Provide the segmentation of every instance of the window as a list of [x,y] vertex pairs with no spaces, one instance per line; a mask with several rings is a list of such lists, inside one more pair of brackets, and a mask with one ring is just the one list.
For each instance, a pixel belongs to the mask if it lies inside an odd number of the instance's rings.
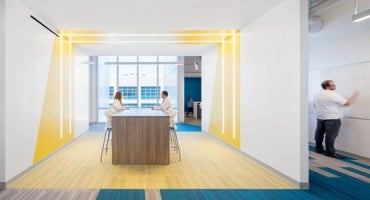
[[132,100],[136,100],[137,98],[137,93],[138,95],[137,88],[137,87],[124,86],[120,86],[119,89],[120,92],[121,90],[123,97],[123,99]]
[[103,123],[106,119],[104,112],[112,107],[115,92],[121,91],[123,96],[122,102],[125,107],[134,108],[150,108],[158,105],[161,91],[166,89],[169,93],[169,97],[174,108],[177,109],[177,70],[178,64],[182,64],[183,60],[181,57],[175,56],[97,56],[98,64],[97,70],[98,74],[98,103],[97,107],[98,111],[98,121]]
[[109,88],[109,99],[114,99],[114,88],[115,87],[111,86]]
[[144,99],[152,99],[157,100],[159,97],[160,91],[160,87],[152,86],[145,86],[141,87],[141,98]]
[[156,63],[157,61],[157,56],[139,56],[139,62],[149,62]]
[[125,106],[123,107],[133,108],[137,108],[138,107],[137,104],[134,104],[128,103],[123,105]]

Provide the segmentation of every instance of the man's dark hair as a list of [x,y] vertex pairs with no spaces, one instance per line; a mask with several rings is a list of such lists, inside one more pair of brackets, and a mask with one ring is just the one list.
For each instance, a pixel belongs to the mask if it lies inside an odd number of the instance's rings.
[[168,96],[168,92],[166,91],[162,91],[162,94],[166,96],[167,98]]
[[326,80],[322,82],[321,85],[323,89],[327,89],[330,85],[330,82],[334,82],[331,80]]

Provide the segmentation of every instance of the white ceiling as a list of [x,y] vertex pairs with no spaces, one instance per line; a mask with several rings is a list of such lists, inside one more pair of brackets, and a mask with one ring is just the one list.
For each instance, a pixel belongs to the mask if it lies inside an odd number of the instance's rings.
[[150,56],[154,55],[159,56],[197,56],[202,55],[213,46],[216,44],[199,44],[195,45],[173,44],[154,44],[121,44],[117,45],[105,44],[78,45],[80,49],[85,52],[89,52],[89,55],[94,56],[118,56],[122,55],[131,56],[135,56],[139,55],[144,56]]
[[[57,30],[76,30],[93,31],[115,33],[165,33],[177,31],[198,30],[237,30],[249,23],[281,1],[282,0],[20,0],[35,13],[41,20]],[[190,55],[195,55],[191,52],[198,48],[198,52],[203,52],[204,48],[210,45],[184,45],[184,47],[178,47],[178,44],[169,45],[159,45],[147,44],[149,45],[138,45],[143,48],[142,52],[152,53],[156,49],[161,49],[163,53],[170,51],[174,54],[179,53]],[[112,52],[125,52],[130,53],[130,51],[118,45],[84,45],[82,48],[91,53]],[[133,48],[131,52],[137,52],[138,49]],[[163,48],[169,48],[167,51]]]

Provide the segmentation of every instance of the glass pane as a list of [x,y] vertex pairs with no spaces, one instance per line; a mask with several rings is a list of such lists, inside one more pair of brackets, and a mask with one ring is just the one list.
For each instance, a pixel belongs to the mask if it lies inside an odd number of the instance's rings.
[[119,62],[137,62],[137,56],[119,56]]
[[139,62],[157,62],[157,56],[139,56]]
[[177,65],[160,65],[159,68],[159,83],[161,90],[166,90],[168,93],[168,97],[170,100],[174,109],[177,109],[178,105],[177,104],[177,85],[178,81],[177,80],[178,74]]
[[159,56],[159,62],[178,62],[178,57],[176,56]]
[[122,101],[125,107],[138,107],[137,100],[138,96],[137,77],[137,65],[121,65],[120,67],[119,65],[118,78],[119,76],[118,90],[122,92],[123,97]]
[[104,63],[109,62],[115,62],[117,61],[117,57],[107,56],[101,56],[97,59],[99,60],[98,65],[98,112],[98,121],[101,122],[107,121],[104,114],[105,110],[109,109],[112,105],[115,91],[117,91],[116,84],[117,86],[117,66],[115,65],[107,65]]
[[157,85],[157,65],[140,65],[139,68],[139,72],[140,92],[140,97],[139,101],[141,105],[141,107],[145,108],[152,107],[156,105],[157,105],[159,97],[160,89]]
[[[168,91],[170,100],[174,108],[177,109],[177,80],[178,74],[177,65],[172,65],[170,64],[157,66],[157,64],[151,64],[151,62],[156,63],[158,58],[161,62],[178,62],[179,57],[175,56],[139,56],[141,57],[133,56],[99,56],[98,77],[98,90],[99,96],[98,105],[99,121],[102,122],[106,120],[104,113],[107,110],[111,108],[114,98],[115,91],[121,91],[123,95],[123,104],[127,107],[137,107],[148,108],[158,105],[161,91],[164,90]],[[139,62],[144,62],[149,63],[138,66],[138,64],[122,65],[118,66],[114,64],[107,65],[106,62],[137,62],[137,58],[139,58]]]

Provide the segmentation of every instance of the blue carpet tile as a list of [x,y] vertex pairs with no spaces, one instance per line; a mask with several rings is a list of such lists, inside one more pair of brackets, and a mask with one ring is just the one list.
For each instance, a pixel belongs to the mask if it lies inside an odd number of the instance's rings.
[[370,195],[370,184],[368,183],[347,175],[334,170],[327,167],[322,167],[320,168],[339,177],[329,178],[310,170],[310,187],[309,191],[314,194],[324,199],[369,199]]
[[97,198],[95,199],[100,200],[121,200],[126,199],[131,200],[145,200],[145,190],[141,189],[101,189],[98,194]]
[[[341,200],[354,199],[365,200],[370,199],[370,185],[369,183],[348,175],[335,170],[328,166],[319,168],[323,170],[336,176],[337,177],[327,177],[310,169],[309,174],[310,188],[307,190],[293,190],[295,189],[287,190],[278,190],[274,189],[270,190],[240,189],[239,190],[229,189],[214,190],[210,189],[193,189],[185,190],[171,189],[161,190],[162,200],[179,199],[179,200],[186,199],[200,199],[204,200],[219,199],[296,199],[325,199]],[[350,167],[343,167],[342,169],[352,172],[367,178],[370,178],[370,174],[365,171],[370,167],[365,164],[357,162],[356,158],[348,157],[340,162],[348,163],[361,168],[357,169]],[[314,147],[310,147],[310,151],[314,151]],[[312,161],[315,158],[309,157]],[[362,168],[364,170],[358,170]]]
[[345,169],[352,172],[360,175],[370,179],[370,174],[359,170],[355,169],[351,167],[342,167]]
[[[356,162],[357,158],[356,160],[355,158],[345,155],[346,158],[341,160],[341,161],[351,164],[355,165],[359,167],[366,168],[364,169],[370,170],[370,166],[362,163]],[[309,150],[313,152],[315,152],[315,147],[313,146],[309,146]]]
[[188,124],[182,124],[178,123],[177,125],[176,123],[177,129],[177,131],[180,132],[201,132],[201,126],[192,125]]
[[329,178],[324,176],[311,170],[309,175],[310,181],[310,190],[294,190],[296,189],[287,190],[283,189],[279,190],[274,189],[272,190],[247,190],[249,189],[241,190],[228,189],[216,190],[201,189],[199,190],[194,189],[188,190],[184,189],[184,190],[171,189],[161,190],[162,200],[179,199],[179,200],[186,199],[200,199],[204,200],[219,199],[261,199],[329,199],[337,200],[356,199],[370,199],[370,184],[334,170],[323,166],[322,169],[339,177]]
[[186,199],[197,200],[241,200],[252,199],[250,200],[279,199],[289,199],[293,200],[300,199],[308,199],[306,200],[314,199],[318,199],[318,198],[310,194],[300,190],[255,190],[233,189],[204,189],[200,190],[194,189],[185,190],[171,189],[167,189],[165,190],[160,190],[162,198],[162,200],[174,200],[172,199],[181,200],[188,200]]

